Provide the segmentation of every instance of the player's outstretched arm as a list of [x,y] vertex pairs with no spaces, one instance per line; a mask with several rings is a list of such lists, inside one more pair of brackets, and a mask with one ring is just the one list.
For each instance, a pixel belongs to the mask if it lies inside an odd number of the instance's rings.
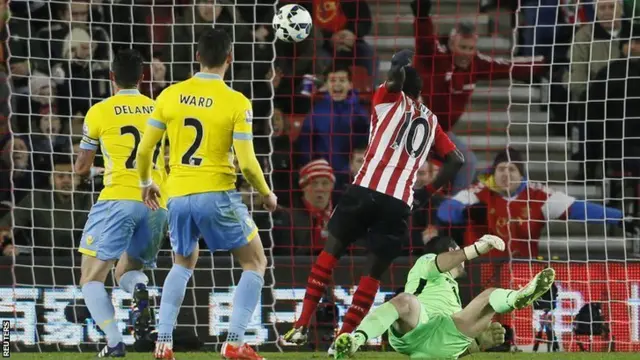
[[386,85],[387,91],[392,93],[396,93],[401,91],[405,80],[405,74],[404,67],[409,65],[413,56],[413,51],[408,49],[404,49],[394,54],[391,61],[391,67],[389,71],[387,76]]
[[436,256],[434,263],[438,271],[441,273],[447,272],[455,268],[467,260],[470,260],[487,253],[493,249],[497,249],[504,252],[505,246],[504,241],[500,238],[493,235],[484,235],[473,244],[462,249],[442,253]]

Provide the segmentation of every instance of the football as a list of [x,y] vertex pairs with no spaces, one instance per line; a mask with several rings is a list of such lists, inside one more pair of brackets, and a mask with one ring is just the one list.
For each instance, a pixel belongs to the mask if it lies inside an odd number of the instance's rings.
[[311,31],[312,27],[312,19],[310,14],[304,7],[294,4],[288,4],[279,9],[274,16],[272,25],[275,31],[275,34],[278,39],[287,42],[300,42],[307,38]]

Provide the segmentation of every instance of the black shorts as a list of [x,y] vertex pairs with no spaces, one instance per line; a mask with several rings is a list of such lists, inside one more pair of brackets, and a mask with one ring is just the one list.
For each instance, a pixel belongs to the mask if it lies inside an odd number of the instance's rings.
[[403,244],[408,244],[409,232],[409,221],[411,210],[408,204],[391,196],[360,186],[352,185],[343,194],[329,221],[328,228],[330,234],[344,244],[350,244],[359,239],[367,237],[370,251],[379,256],[389,259],[393,259],[400,255]]

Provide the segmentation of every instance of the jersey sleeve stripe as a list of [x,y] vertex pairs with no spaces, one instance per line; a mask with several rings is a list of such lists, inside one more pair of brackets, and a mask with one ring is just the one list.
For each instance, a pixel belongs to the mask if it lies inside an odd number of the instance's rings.
[[163,123],[158,120],[152,118],[148,120],[147,124],[151,126],[155,127],[162,130],[166,130],[166,124]]
[[94,139],[85,135],[86,136],[83,136],[81,141],[91,145],[99,145],[99,141],[98,139]]
[[79,145],[80,149],[94,151],[98,149],[98,146],[84,141],[84,138]]
[[233,139],[236,140],[252,140],[252,134],[234,132],[233,135]]

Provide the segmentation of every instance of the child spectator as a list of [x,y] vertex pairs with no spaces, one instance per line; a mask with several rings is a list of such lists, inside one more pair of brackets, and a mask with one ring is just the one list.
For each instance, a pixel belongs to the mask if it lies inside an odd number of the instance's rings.
[[312,159],[323,158],[328,159],[335,173],[337,189],[342,189],[349,180],[350,168],[350,156],[354,148],[366,146],[368,141],[369,123],[368,114],[359,102],[358,94],[352,90],[351,75],[349,68],[337,66],[326,73],[327,85],[327,94],[316,100],[310,114],[305,118],[298,141],[299,164],[308,164]]

